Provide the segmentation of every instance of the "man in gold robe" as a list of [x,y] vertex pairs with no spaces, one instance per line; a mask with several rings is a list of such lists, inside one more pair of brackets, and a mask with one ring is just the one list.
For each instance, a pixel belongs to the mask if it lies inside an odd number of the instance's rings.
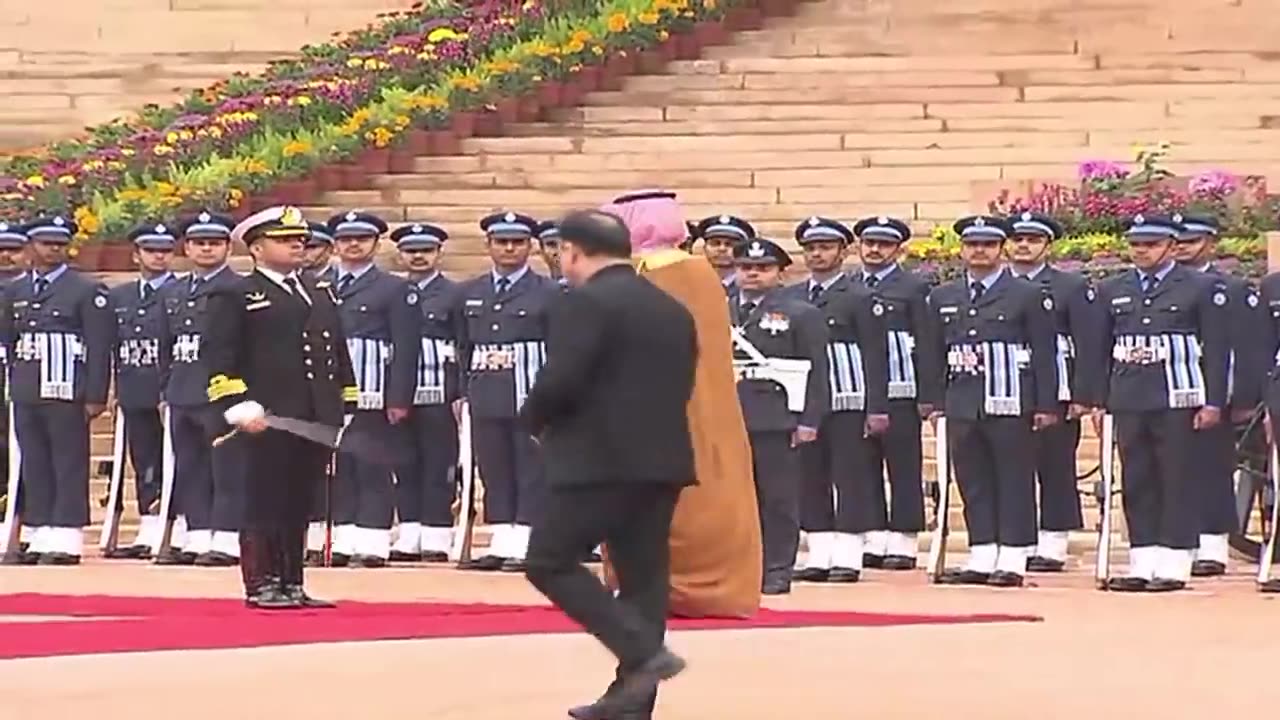
[[695,319],[699,353],[693,393],[687,409],[695,459],[696,484],[683,490],[677,505],[671,531],[671,614],[685,617],[748,617],[759,608],[762,574],[761,536],[752,472],[750,448],[736,389],[729,329],[730,321],[720,278],[706,260],[678,248],[686,239],[687,229],[674,192],[644,191],[624,195],[601,209],[619,215],[630,229],[634,264],[640,274],[681,303]]

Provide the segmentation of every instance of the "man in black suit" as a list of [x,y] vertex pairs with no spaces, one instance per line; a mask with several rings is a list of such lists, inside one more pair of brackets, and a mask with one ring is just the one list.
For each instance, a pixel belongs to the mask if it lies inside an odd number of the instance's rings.
[[[681,488],[694,482],[693,454],[685,410],[693,388],[697,346],[693,319],[679,303],[636,274],[630,265],[630,233],[620,218],[597,210],[569,214],[561,223],[563,274],[576,289],[558,299],[550,311],[547,360],[520,413],[523,424],[543,444],[549,493],[544,511],[532,531],[525,573],[532,584],[609,649],[619,660],[618,679],[596,703],[570,710],[572,717],[604,720],[647,718],[658,683],[682,671],[685,662],[666,649],[663,642],[669,587],[669,536],[673,513]],[[577,561],[604,541],[621,587],[617,598]]]

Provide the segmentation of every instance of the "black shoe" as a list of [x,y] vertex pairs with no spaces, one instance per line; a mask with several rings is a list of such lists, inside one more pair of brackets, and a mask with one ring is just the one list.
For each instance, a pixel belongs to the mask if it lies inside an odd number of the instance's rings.
[[376,556],[356,554],[351,556],[348,567],[357,568],[374,569],[386,567],[387,563],[386,559]]
[[323,567],[323,551],[306,550],[304,558],[304,563],[306,567]]
[[889,555],[883,558],[882,568],[886,570],[901,571],[914,570],[917,566],[917,557],[898,555]]
[[1027,561],[1027,572],[1043,572],[1050,573],[1063,572],[1065,566],[1065,562],[1040,556],[1030,556]]
[[761,592],[765,595],[780,595],[789,594],[791,590],[791,585],[790,581],[784,580],[767,580],[763,583]]
[[1274,578],[1258,585],[1259,592],[1268,594],[1275,593],[1280,593],[1280,579],[1274,579]]
[[201,567],[231,567],[239,564],[239,559],[234,556],[218,551],[210,551],[201,554],[194,559],[194,565]]
[[422,561],[428,563],[444,563],[448,561],[448,553],[443,551],[424,551],[421,556]]
[[57,552],[42,553],[39,557],[38,564],[42,566],[64,566],[79,565],[81,561],[80,556],[67,553]]
[[1147,584],[1147,591],[1155,593],[1179,591],[1186,588],[1186,583],[1182,581],[1178,580],[1163,578],[1155,578]]
[[1210,560],[1197,560],[1193,562],[1191,570],[1191,576],[1196,577],[1212,577],[1225,575],[1226,571],[1226,564],[1221,562]]
[[246,598],[245,603],[250,608],[265,610],[275,610],[294,609],[302,607],[299,602],[285,594],[277,584],[271,583],[264,586]]
[[827,581],[831,583],[857,583],[860,579],[860,571],[852,568],[834,567],[829,572]]
[[20,547],[6,553],[0,560],[0,565],[38,565],[40,558],[40,554],[26,551]]
[[154,561],[156,565],[193,565],[198,556],[196,553],[181,551],[171,546],[167,551],[157,556]]
[[505,562],[505,558],[492,555],[486,555],[478,558],[474,558],[468,561],[458,563],[458,569],[466,570],[487,571],[495,571],[500,570]]
[[104,552],[103,559],[135,559],[144,560],[151,559],[152,556],[150,547],[145,545],[135,545]]
[[524,573],[527,567],[525,559],[511,559],[506,559],[501,566],[501,571],[511,573]]
[[994,587],[1019,587],[1023,586],[1024,580],[1023,576],[1017,573],[1007,571],[997,570],[990,575],[987,581],[987,584]]
[[1106,586],[1108,590],[1116,592],[1146,592],[1151,582],[1143,578],[1133,577],[1116,577],[1108,580]]
[[793,572],[792,580],[796,582],[826,582],[830,574],[830,570],[823,568],[805,568]]
[[648,717],[649,713],[638,709],[646,708],[659,683],[674,677],[686,668],[685,661],[663,647],[659,652],[636,669],[623,675],[601,698],[591,705],[572,708],[568,713],[576,720],[638,720]]
[[885,558],[884,556],[867,553],[863,553],[863,567],[869,569],[881,569],[883,566]]
[[946,569],[937,579],[938,584],[951,585],[985,585],[990,581],[991,574],[974,570],[962,569]]
[[352,560],[352,556],[344,553],[331,553],[330,558],[330,567],[345,567],[349,566]]
[[281,588],[281,593],[302,608],[317,609],[327,609],[337,607],[334,603],[309,596],[301,585],[291,585],[286,585]]
[[395,550],[391,550],[388,558],[389,562],[421,562],[423,558],[421,553],[412,553]]

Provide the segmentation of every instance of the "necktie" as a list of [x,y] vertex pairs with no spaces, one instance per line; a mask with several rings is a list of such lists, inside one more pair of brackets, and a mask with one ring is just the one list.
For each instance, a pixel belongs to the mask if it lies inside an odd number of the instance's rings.
[[509,290],[511,283],[510,279],[506,277],[499,277],[495,283],[496,293],[498,295],[504,295]]
[[155,289],[150,282],[142,282],[141,297],[144,302],[148,300],[153,296]]
[[34,283],[34,291],[37,296],[43,293],[50,283],[46,278],[41,277],[36,279]]
[[[354,280],[354,276],[350,274],[346,274],[340,279],[337,287],[339,294],[344,293]],[[297,282],[295,278],[286,278],[292,281],[291,290],[295,287]]]
[[1145,274],[1142,279],[1142,289],[1144,294],[1149,293],[1154,289],[1157,283],[1157,277],[1151,274]]
[[985,289],[985,285],[979,281],[975,281],[971,283],[972,295],[972,300],[975,302],[983,296]]
[[196,295],[204,281],[204,279],[197,276],[193,276],[191,281],[190,294],[192,296]]
[[311,305],[310,298],[306,295],[297,278],[293,276],[287,276],[283,278],[284,284],[295,297],[309,306]]
[[755,311],[758,306],[758,302],[754,301],[748,301],[742,304],[742,313],[744,318],[748,317]]
[[867,288],[871,289],[875,289],[878,285],[880,281],[879,276],[875,275],[864,275],[864,283]]
[[809,300],[811,304],[817,304],[823,293],[823,287],[817,283],[811,286],[809,293]]

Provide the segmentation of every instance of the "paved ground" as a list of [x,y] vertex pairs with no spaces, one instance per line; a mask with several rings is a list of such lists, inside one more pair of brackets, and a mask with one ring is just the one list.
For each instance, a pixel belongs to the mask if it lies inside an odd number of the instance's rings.
[[[923,575],[873,575],[856,586],[799,587],[791,596],[768,602],[777,607],[905,612],[1001,612],[1041,614],[1044,623],[871,628],[689,632],[673,635],[671,645],[691,660],[688,672],[665,687],[657,716],[666,720],[773,720],[781,717],[958,720],[1053,720],[1059,718],[1148,718],[1202,720],[1270,710],[1269,669],[1280,637],[1280,604],[1254,593],[1247,567],[1236,574],[1176,596],[1123,596],[1093,591],[1084,571],[1037,582],[1039,586],[1010,591],[926,586]],[[525,720],[564,718],[564,707],[593,697],[612,675],[606,655],[587,636],[567,635],[318,645],[241,650],[166,652],[0,661],[0,720],[87,718],[114,720],[172,713],[184,720],[401,719]],[[0,591],[210,596],[234,594],[238,589],[236,572],[92,562],[78,568],[1,568]],[[316,594],[331,598],[394,600],[431,599],[534,603],[539,597],[517,576],[467,574],[436,569],[313,571],[309,582]]]

